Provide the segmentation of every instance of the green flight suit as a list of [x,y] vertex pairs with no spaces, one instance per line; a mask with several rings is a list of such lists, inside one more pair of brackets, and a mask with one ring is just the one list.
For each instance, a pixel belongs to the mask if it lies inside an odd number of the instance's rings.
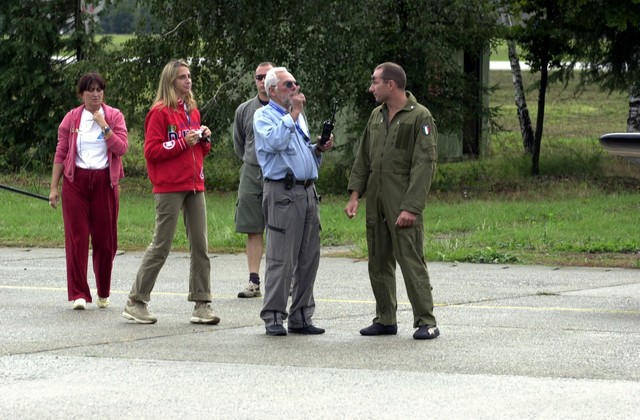
[[[366,225],[369,261],[368,268],[371,285],[376,301],[376,316],[373,321],[385,325],[396,324],[397,299],[396,294],[396,260],[401,268],[414,317],[414,329],[424,324],[436,326],[430,282],[423,251],[423,212],[437,164],[437,129],[431,114],[427,108],[419,104],[410,92],[406,92],[408,100],[406,106],[395,115],[392,121],[388,121],[388,110],[385,103],[373,110],[363,134],[351,173],[348,188],[350,192],[356,191],[366,200]],[[415,223],[409,227],[395,227],[396,218],[403,209],[416,215]]]

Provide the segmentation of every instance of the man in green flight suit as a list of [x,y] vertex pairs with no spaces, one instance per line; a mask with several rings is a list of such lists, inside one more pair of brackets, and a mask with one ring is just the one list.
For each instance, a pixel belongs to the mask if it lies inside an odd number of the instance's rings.
[[359,333],[366,336],[393,335],[397,334],[396,261],[400,265],[414,316],[413,327],[417,328],[412,337],[416,339],[433,339],[440,335],[433,312],[433,301],[430,282],[423,251],[423,212],[437,164],[437,129],[430,111],[418,103],[413,95],[405,90],[406,74],[398,64],[387,62],[377,66],[372,75],[369,90],[380,105],[371,114],[363,134],[351,173],[348,188],[351,197],[344,211],[350,219],[356,215],[359,198],[366,196],[366,225],[368,249],[368,271],[376,303],[376,315],[371,326],[361,329]]

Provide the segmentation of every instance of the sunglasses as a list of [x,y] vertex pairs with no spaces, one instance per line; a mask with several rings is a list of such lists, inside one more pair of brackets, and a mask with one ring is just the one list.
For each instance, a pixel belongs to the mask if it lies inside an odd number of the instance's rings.
[[256,76],[255,74],[255,78],[257,81],[261,81],[266,78],[266,74],[257,74]]
[[283,83],[283,86],[286,88],[291,90],[297,88],[295,87],[300,87],[300,83],[296,80],[297,81],[287,81]]

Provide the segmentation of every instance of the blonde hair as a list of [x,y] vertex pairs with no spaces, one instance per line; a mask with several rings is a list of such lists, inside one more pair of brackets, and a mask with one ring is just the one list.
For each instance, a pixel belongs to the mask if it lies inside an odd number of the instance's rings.
[[173,109],[177,109],[178,105],[179,99],[183,99],[187,106],[188,111],[195,109],[197,105],[192,91],[189,91],[186,98],[180,98],[174,84],[178,74],[178,69],[183,66],[189,69],[189,66],[185,60],[180,59],[178,60],[173,60],[166,64],[161,74],[156,95],[152,107],[163,106]]

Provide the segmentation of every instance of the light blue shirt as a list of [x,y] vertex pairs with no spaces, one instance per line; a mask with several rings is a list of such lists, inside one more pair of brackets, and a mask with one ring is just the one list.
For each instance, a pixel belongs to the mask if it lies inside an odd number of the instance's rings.
[[318,169],[322,160],[322,155],[317,156],[315,152],[315,145],[311,144],[307,122],[301,113],[296,124],[289,113],[274,101],[270,101],[268,105],[256,110],[253,120],[253,124],[255,139],[256,156],[261,167],[265,178],[278,180],[283,179],[288,172],[292,172],[296,180],[316,180],[318,176]]

